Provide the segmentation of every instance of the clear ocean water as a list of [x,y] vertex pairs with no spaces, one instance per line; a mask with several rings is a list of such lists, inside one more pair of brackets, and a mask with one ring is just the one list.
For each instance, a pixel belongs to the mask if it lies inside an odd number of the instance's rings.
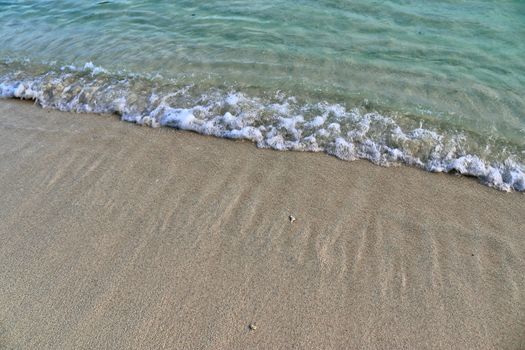
[[124,120],[151,126],[169,126],[222,137],[250,139],[259,146],[281,150],[320,151],[348,160],[363,158],[380,165],[413,165],[430,171],[455,172],[477,177],[484,183],[502,190],[525,191],[525,0],[437,0],[433,1],[403,0],[372,1],[368,0],[210,0],[206,1],[128,0],[90,1],[54,0],[0,1],[0,97],[33,99],[43,107],[78,112],[117,113]]

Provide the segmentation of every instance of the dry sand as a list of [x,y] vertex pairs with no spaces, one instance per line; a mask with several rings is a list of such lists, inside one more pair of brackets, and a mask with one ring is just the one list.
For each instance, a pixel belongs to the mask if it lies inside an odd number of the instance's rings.
[[[217,139],[169,129],[150,129],[120,122],[116,116],[79,115],[47,111],[24,102],[0,100],[0,349],[453,349],[525,349],[525,195],[517,193],[502,193],[462,177],[429,173],[405,167],[381,168],[362,161],[348,163],[325,155],[261,150],[248,143]],[[298,218],[292,225],[289,214]]]

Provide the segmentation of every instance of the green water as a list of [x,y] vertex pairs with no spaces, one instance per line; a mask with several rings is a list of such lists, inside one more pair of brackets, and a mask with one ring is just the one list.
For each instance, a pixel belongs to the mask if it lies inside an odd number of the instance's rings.
[[[0,72],[7,82],[31,80],[66,64],[82,68],[87,61],[106,70],[106,76],[88,84],[101,84],[108,88],[113,84],[122,90],[126,84],[137,101],[154,91],[161,95],[188,85],[187,100],[179,98],[175,107],[189,107],[211,91],[238,92],[269,105],[284,100],[274,97],[280,95],[294,98],[297,104],[292,114],[304,114],[307,121],[316,116],[314,111],[309,116],[304,107],[322,103],[342,105],[348,110],[359,108],[361,114],[376,112],[391,119],[405,131],[420,126],[448,137],[465,138],[458,156],[471,154],[489,162],[502,163],[510,157],[520,170],[525,158],[525,1],[452,0],[420,1],[413,0],[383,1],[356,0],[236,1],[215,0],[207,1],[42,1],[0,1],[0,55],[4,60]],[[147,110],[147,102],[135,102],[134,112]],[[128,83],[131,75],[140,76],[139,82]],[[55,93],[52,105],[60,106]],[[429,156],[416,155],[425,163]],[[380,142],[387,142],[388,136],[382,135]],[[54,79],[64,79],[56,72]]]

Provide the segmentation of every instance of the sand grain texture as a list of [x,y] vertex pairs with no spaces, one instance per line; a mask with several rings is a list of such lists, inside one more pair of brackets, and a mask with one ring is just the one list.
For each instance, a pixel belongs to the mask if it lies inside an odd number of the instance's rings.
[[[502,193],[480,185],[474,180],[405,168],[381,168],[362,161],[348,163],[325,155],[261,150],[246,142],[234,142],[166,129],[150,129],[120,122],[116,116],[79,115],[48,111],[20,101],[2,100],[0,104],[0,349],[507,349],[525,349],[525,197],[518,193]],[[290,224],[290,214],[298,220]]]

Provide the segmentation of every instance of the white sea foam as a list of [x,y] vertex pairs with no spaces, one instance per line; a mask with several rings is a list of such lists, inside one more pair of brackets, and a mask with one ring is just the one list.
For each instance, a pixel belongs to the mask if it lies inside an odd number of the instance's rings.
[[[479,178],[482,183],[504,191],[525,191],[525,181],[524,166],[511,155],[504,158],[488,161],[480,154],[470,152],[468,138],[464,133],[458,132],[447,134],[421,126],[414,128],[399,124],[395,118],[376,113],[366,113],[356,108],[348,109],[342,105],[323,102],[312,104],[299,104],[295,98],[278,93],[272,100],[248,96],[240,92],[207,91],[198,93],[190,92],[191,86],[175,87],[167,92],[152,88],[147,94],[133,90],[133,79],[125,76],[108,78],[109,72],[102,68],[89,63],[82,67],[66,66],[39,76],[25,76],[13,75],[0,77],[0,96],[34,100],[44,107],[49,107],[67,111],[106,113],[118,113],[123,120],[152,127],[167,126],[219,137],[252,140],[258,147],[286,150],[325,152],[344,160],[366,159],[383,166],[405,164],[419,167],[432,172],[454,172]],[[492,145],[486,144],[485,149],[490,150]]]

